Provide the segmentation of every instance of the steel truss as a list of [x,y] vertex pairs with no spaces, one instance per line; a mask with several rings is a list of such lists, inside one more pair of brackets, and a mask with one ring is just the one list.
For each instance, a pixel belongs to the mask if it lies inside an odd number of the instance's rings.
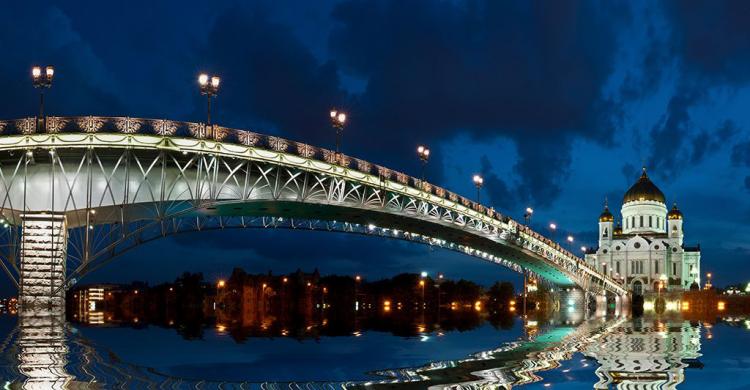
[[454,249],[507,266],[515,270],[533,273],[556,284],[576,284],[589,291],[607,290],[623,295],[622,287],[555,243],[491,209],[472,203],[434,186],[358,160],[356,169],[342,165],[319,160],[299,146],[296,154],[277,146],[287,140],[278,139],[268,147],[229,144],[197,138],[180,138],[168,135],[104,134],[94,133],[31,134],[0,137],[0,212],[7,227],[0,229],[0,254],[3,271],[17,283],[20,257],[18,253],[19,227],[25,212],[65,213],[69,229],[69,284],[124,251],[146,241],[185,231],[235,227],[278,227],[386,235],[401,231],[401,238]]

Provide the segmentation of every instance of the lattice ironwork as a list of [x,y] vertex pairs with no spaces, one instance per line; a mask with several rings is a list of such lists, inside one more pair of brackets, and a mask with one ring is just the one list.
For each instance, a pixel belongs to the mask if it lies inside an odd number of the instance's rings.
[[607,290],[624,293],[619,284],[599,273],[559,245],[493,210],[410,176],[367,162],[340,155],[332,160],[330,151],[283,139],[237,130],[222,128],[221,143],[205,135],[206,127],[182,122],[128,118],[83,117],[79,118],[49,118],[59,124],[55,133],[35,134],[26,132],[25,120],[1,122],[7,135],[0,136],[0,212],[7,225],[5,247],[0,246],[4,270],[9,276],[17,275],[18,255],[14,248],[23,214],[33,212],[65,213],[70,227],[70,278],[77,278],[96,266],[97,262],[116,255],[120,249],[146,239],[176,233],[188,228],[199,230],[214,217],[292,217],[296,220],[323,221],[341,221],[360,226],[375,225],[377,229],[411,230],[427,239],[452,245],[471,255],[499,262],[514,269],[531,272],[557,283],[575,283],[589,290]]

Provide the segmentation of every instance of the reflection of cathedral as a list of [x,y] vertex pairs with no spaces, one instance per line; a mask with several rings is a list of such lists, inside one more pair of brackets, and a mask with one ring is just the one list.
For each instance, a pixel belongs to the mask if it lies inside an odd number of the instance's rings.
[[614,217],[606,205],[599,219],[599,247],[589,250],[584,258],[592,266],[616,279],[624,280],[635,294],[657,291],[661,282],[665,290],[676,291],[697,287],[700,273],[700,247],[685,247],[683,241],[683,216],[676,204],[667,212],[665,196],[649,178],[644,167],[641,177],[625,194],[621,211],[623,221],[614,226]]
[[628,323],[623,323],[618,329],[613,329],[598,340],[598,342],[589,344],[583,353],[596,359],[600,366],[595,372],[600,381],[593,387],[599,389],[608,389],[614,387],[620,389],[673,389],[684,380],[684,369],[701,365],[697,359],[701,356],[700,329],[688,322],[678,321],[672,323],[656,321],[648,324],[641,319],[635,319]]

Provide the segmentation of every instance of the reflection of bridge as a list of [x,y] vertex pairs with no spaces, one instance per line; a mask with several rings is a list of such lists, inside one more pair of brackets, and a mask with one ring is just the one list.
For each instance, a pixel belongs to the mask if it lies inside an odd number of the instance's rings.
[[591,293],[623,296],[627,293],[619,284],[596,271],[563,247],[509,218],[448,191],[399,172],[330,151],[276,137],[218,127],[210,132],[202,124],[126,118],[82,117],[48,117],[44,134],[35,133],[35,118],[0,123],[0,205],[5,243],[2,267],[20,288],[23,304],[37,302],[61,302],[64,288],[119,254],[143,242],[176,233],[195,230],[255,227],[314,229],[369,234],[420,242],[455,250],[541,277],[559,286],[578,286]]
[[[665,321],[636,319],[592,320],[574,325],[544,329],[533,337],[503,344],[499,348],[477,353],[465,359],[434,362],[421,367],[393,369],[377,372],[383,377],[368,381],[281,383],[234,382],[230,383],[170,376],[153,368],[123,361],[112,351],[103,350],[76,332],[64,321],[61,309],[53,310],[26,310],[20,314],[18,327],[1,340],[0,375],[14,386],[27,389],[79,387],[94,383],[106,387],[112,385],[138,388],[147,387],[151,388],[196,387],[214,389],[229,387],[273,389],[329,389],[333,388],[406,389],[445,388],[506,388],[545,381],[546,371],[557,370],[566,375],[579,364],[585,368],[592,365],[598,381],[593,388],[642,389],[673,389],[685,380],[685,369],[701,366],[700,357],[701,342],[700,327],[681,320]],[[580,362],[571,360],[576,352],[588,357]]]

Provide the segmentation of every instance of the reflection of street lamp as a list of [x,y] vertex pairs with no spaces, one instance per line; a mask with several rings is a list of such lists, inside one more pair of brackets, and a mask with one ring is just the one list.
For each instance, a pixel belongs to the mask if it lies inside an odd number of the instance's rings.
[[530,221],[534,211],[531,207],[527,207],[524,214],[525,224],[528,225],[530,224]]
[[480,201],[480,192],[483,185],[483,177],[477,174],[476,173],[473,177],[473,182],[477,189],[477,198],[476,202],[479,203]]
[[54,72],[54,68],[51,66],[47,66],[43,69],[39,66],[34,66],[32,69],[32,79],[34,88],[38,88],[40,91],[40,107],[39,116],[37,117],[36,126],[38,132],[40,129],[40,121],[44,121],[44,89],[51,88]]

